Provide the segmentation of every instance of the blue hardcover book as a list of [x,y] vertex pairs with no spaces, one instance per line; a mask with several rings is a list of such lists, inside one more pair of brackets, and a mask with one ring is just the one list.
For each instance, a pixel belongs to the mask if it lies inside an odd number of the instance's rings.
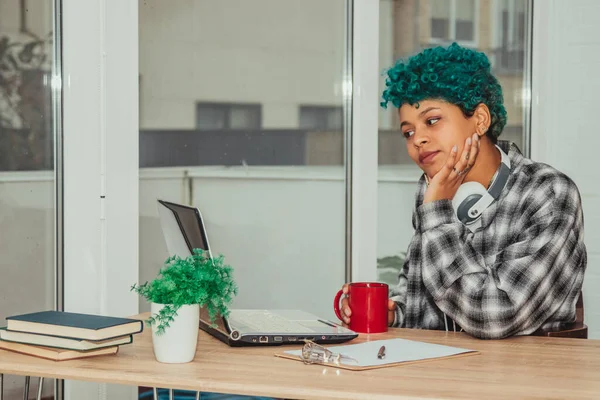
[[33,333],[14,331],[7,330],[5,326],[0,329],[0,341],[3,341],[30,345],[81,351],[95,350],[108,347],[125,345],[133,342],[133,335],[127,335],[120,337],[96,341],[81,339],[68,338],[57,336]]
[[11,331],[26,332],[47,335],[60,336],[68,338],[91,340],[104,340],[142,332],[143,328],[143,321],[134,319],[106,316],[56,311],[44,311],[40,312],[7,317],[7,329]]

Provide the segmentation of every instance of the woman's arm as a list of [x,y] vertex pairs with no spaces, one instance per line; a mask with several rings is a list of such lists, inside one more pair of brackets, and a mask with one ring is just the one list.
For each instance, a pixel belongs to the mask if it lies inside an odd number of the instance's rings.
[[[466,227],[456,219],[450,200],[442,200],[424,204],[417,209],[422,237],[421,250],[424,285],[431,294],[439,308],[458,323],[468,333],[476,337],[490,339],[532,333],[554,314],[573,290],[574,285],[581,285],[586,264],[586,250],[583,241],[583,219],[579,194],[574,185],[567,185],[564,191],[539,193],[527,209],[537,210],[525,224],[522,232],[496,232],[496,241],[499,234],[516,238],[512,243],[498,253],[493,265],[487,265],[484,259],[465,238]],[[509,215],[500,215],[496,218],[509,218]]]

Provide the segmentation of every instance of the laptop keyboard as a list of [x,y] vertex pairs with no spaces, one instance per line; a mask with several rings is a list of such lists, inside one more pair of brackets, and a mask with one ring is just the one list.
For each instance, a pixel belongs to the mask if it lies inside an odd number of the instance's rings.
[[266,311],[240,310],[231,310],[229,318],[230,322],[236,329],[243,329],[241,326],[238,328],[238,325],[243,324],[249,331],[264,332],[301,334],[299,333],[313,333],[313,330],[298,323],[273,314]]

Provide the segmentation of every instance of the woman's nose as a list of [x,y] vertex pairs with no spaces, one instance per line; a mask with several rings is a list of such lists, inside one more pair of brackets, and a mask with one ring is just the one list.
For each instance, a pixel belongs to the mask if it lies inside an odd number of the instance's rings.
[[415,146],[420,147],[426,144],[429,140],[427,136],[425,135],[420,135],[415,133],[415,139],[414,144],[415,142]]

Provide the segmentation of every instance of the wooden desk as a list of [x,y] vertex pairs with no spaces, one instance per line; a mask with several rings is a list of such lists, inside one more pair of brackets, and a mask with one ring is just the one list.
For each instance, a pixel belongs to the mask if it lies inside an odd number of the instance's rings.
[[357,372],[301,363],[276,357],[274,353],[282,348],[230,348],[200,330],[197,354],[193,363],[172,365],[156,363],[153,355],[150,330],[146,328],[143,333],[135,336],[133,344],[122,347],[117,355],[61,362],[54,362],[0,350],[0,373],[131,385],[289,398],[324,399],[417,399],[436,398],[459,399],[596,399],[600,398],[600,341],[592,340],[525,337],[496,341],[475,340],[464,333],[395,329],[385,334],[360,337],[356,341],[396,337],[479,350],[482,354],[454,359],[439,360],[383,369]]

